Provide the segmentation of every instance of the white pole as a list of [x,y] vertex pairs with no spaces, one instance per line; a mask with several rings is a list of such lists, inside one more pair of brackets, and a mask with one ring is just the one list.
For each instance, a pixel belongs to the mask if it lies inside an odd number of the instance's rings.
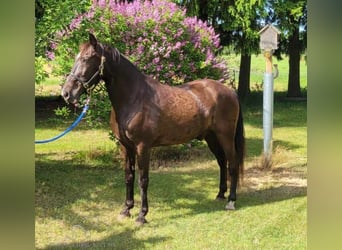
[[272,51],[265,51],[264,55],[266,59],[266,71],[264,75],[263,94],[263,121],[264,143],[264,154],[266,159],[270,160],[272,155],[272,141],[273,119],[273,104],[274,100],[273,93],[273,79],[274,79],[272,71]]
[[271,157],[272,153],[272,141],[273,119],[273,102],[274,98],[273,93],[273,74],[271,73],[266,73],[264,74],[263,95],[263,125],[264,141],[264,145],[263,145],[265,155],[267,158]]

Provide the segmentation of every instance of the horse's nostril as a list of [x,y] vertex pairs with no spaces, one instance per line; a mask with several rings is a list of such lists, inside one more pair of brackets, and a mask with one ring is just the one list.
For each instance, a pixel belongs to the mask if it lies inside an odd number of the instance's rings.
[[69,97],[69,92],[67,91],[62,90],[62,93],[61,93],[64,99],[67,100]]

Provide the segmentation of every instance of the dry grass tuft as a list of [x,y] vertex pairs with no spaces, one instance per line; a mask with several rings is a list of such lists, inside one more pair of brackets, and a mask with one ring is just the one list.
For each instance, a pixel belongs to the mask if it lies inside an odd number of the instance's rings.
[[252,161],[252,167],[254,167],[261,170],[271,170],[279,167],[283,167],[284,165],[288,165],[293,159],[293,157],[290,150],[284,147],[278,145],[273,151],[272,155],[268,156],[264,154],[258,157],[255,157]]

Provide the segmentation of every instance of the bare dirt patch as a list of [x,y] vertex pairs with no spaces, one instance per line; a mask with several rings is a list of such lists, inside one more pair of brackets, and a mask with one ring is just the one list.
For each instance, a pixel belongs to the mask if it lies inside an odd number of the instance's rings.
[[272,169],[267,170],[254,167],[249,168],[245,172],[245,177],[242,185],[248,189],[260,190],[259,189],[271,187],[285,186],[294,187],[307,187],[307,181],[306,164],[305,166],[286,168],[288,167],[280,167]]

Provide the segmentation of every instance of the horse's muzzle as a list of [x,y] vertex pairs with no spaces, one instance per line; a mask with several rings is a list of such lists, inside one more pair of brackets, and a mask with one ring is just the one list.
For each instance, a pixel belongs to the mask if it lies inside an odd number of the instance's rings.
[[68,104],[72,104],[77,107],[79,102],[77,98],[72,95],[71,91],[65,90],[64,87],[61,91],[61,95]]

